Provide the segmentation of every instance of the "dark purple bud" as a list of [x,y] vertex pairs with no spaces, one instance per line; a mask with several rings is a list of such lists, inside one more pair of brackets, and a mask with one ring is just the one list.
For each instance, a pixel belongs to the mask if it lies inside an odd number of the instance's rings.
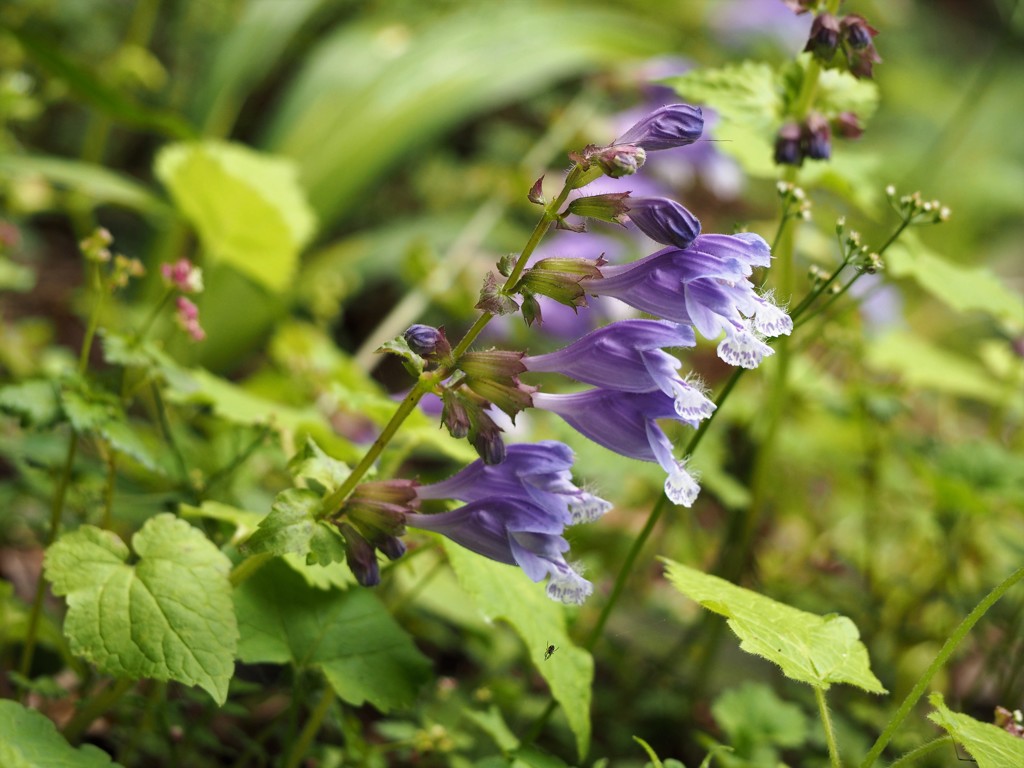
[[337,526],[345,540],[346,562],[360,585],[365,586],[377,586],[380,582],[380,573],[374,548],[359,533],[354,527],[344,522],[339,522]]
[[443,409],[441,419],[453,438],[460,439],[468,435],[470,428],[470,419],[466,400],[458,393],[449,389],[442,389],[442,396]]
[[801,130],[799,125],[795,123],[787,123],[782,126],[777,135],[774,150],[774,163],[798,166],[802,165],[803,157],[801,146]]
[[633,145],[648,151],[668,149],[693,143],[701,136],[704,124],[701,109],[685,104],[674,104],[661,107],[637,122],[612,144],[617,145]]
[[855,14],[851,14],[843,17],[839,22],[844,41],[854,50],[864,50],[873,46],[872,38],[878,34],[877,30],[870,26],[863,17]]
[[567,209],[567,213],[588,218],[592,218],[611,223],[623,224],[625,213],[631,208],[625,201],[630,196],[629,191],[619,193],[608,193],[590,196],[579,197],[571,201]]
[[646,235],[657,242],[685,250],[700,233],[701,227],[699,220],[683,206],[677,202],[666,198],[633,198],[629,204],[629,220]]
[[877,30],[870,26],[862,16],[852,14],[843,17],[840,21],[843,47],[846,54],[850,72],[856,77],[864,79],[873,77],[873,64],[882,62],[873,44],[873,38],[878,34]]
[[506,454],[506,448],[501,438],[501,429],[481,408],[471,413],[471,425],[469,435],[469,440],[485,464],[490,465],[496,465],[504,461]]
[[395,560],[401,557],[406,552],[406,546],[402,540],[393,536],[386,536],[376,543],[376,547],[390,560]]
[[529,201],[535,204],[541,205],[545,205],[546,202],[543,196],[543,191],[542,186],[544,177],[543,175],[535,181],[528,194]]
[[839,20],[832,14],[825,12],[817,15],[812,24],[808,41],[804,51],[812,53],[815,57],[824,62],[831,61],[839,45],[840,31]]
[[429,359],[443,359],[450,355],[451,349],[443,327],[435,327],[419,324],[415,324],[405,331],[404,337],[411,350],[420,356]]
[[811,159],[821,160],[830,158],[831,133],[828,123],[820,114],[812,113],[805,122],[803,135],[804,143],[804,155]]
[[858,117],[855,113],[847,111],[839,114],[833,121],[832,126],[835,133],[842,138],[853,139],[859,138],[863,133],[863,127],[860,122]]

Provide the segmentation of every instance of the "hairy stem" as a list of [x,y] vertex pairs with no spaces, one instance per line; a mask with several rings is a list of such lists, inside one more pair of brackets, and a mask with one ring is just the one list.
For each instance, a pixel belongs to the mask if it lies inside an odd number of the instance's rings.
[[821,687],[814,686],[815,699],[817,703],[825,734],[832,768],[842,768],[842,764],[838,750],[838,745],[824,691]]
[[330,685],[326,684],[323,694],[315,709],[311,712],[294,744],[284,768],[298,768],[328,713],[335,698],[335,694]]
[[887,745],[898,728],[924,693],[933,677],[950,659],[958,646],[984,614],[1010,589],[1024,578],[1024,566],[1013,573],[989,593],[956,628],[944,644],[935,658],[906,697],[861,764],[859,768],[871,768]]

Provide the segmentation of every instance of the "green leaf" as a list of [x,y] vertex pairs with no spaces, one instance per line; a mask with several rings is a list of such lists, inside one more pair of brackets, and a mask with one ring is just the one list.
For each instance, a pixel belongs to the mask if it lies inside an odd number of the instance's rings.
[[235,605],[242,637],[239,647],[239,658],[248,663],[294,663],[302,667],[316,667],[322,670],[339,697],[356,706],[368,701],[382,711],[409,705],[430,673],[430,663],[416,648],[411,639],[370,591],[363,589],[321,591],[311,588],[295,573],[282,564],[272,560],[235,591]]
[[0,410],[19,416],[24,424],[35,426],[45,426],[53,423],[60,416],[60,411],[56,389],[52,381],[44,380],[32,380],[6,386],[0,388]]
[[155,173],[170,191],[176,206],[195,227],[208,254],[222,260],[270,290],[281,291],[290,284],[302,249],[315,233],[315,218],[297,181],[297,172],[290,160],[256,152],[240,144],[212,141],[173,144],[162,149],[155,160]]
[[102,166],[64,158],[36,155],[15,155],[3,152],[0,156],[0,176],[16,177],[30,175],[40,175],[53,184],[80,192],[95,206],[107,204],[118,206],[144,214],[166,219],[173,216],[173,208],[147,188],[130,178]]
[[28,709],[16,702],[8,700],[0,700],[0,764],[5,768],[118,768],[120,764],[113,762],[107,753],[91,744],[75,749],[58,732],[53,722],[40,712]]
[[318,529],[330,525],[317,519],[321,504],[321,495],[309,489],[291,488],[279,493],[275,499],[269,514],[260,521],[257,529],[242,545],[242,550],[250,554],[266,552],[276,555],[288,553],[306,555],[310,553],[312,540],[318,535]]
[[782,119],[785,106],[781,77],[766,63],[747,61],[715,69],[695,69],[679,77],[665,79],[665,83],[674,88],[684,100],[709,105],[720,115],[715,128],[715,137],[721,142],[715,146],[735,158],[749,174],[761,177],[771,177],[778,174],[773,160],[772,141]]
[[770,687],[762,683],[745,682],[738,687],[727,690],[718,697],[712,706],[712,714],[733,745],[745,744],[750,745],[765,744],[780,748],[793,748],[801,746],[808,737],[808,725],[807,718],[799,707],[780,699]]
[[886,252],[885,262],[888,273],[895,277],[912,279],[924,290],[957,312],[982,311],[1006,323],[1018,331],[1024,328],[1024,297],[1015,293],[1004,280],[986,267],[966,267],[949,262],[922,244],[917,238],[905,236]]
[[122,677],[173,680],[205,689],[219,705],[225,702],[233,671],[238,632],[231,602],[230,561],[198,530],[168,513],[152,517],[131,540],[139,562],[128,565],[129,548],[114,534],[89,525],[61,537],[45,554],[45,573],[56,595],[67,595],[68,609],[64,629],[74,653],[87,659],[107,674]]
[[293,477],[315,481],[328,492],[332,492],[347,479],[351,471],[347,464],[333,458],[323,451],[312,437],[307,437],[305,444],[300,452],[289,461],[289,470]]
[[877,84],[872,80],[856,78],[848,72],[838,69],[824,69],[819,74],[814,108],[830,119],[844,112],[854,112],[863,123],[877,110],[879,97]]
[[[593,659],[589,652],[572,644],[566,628],[565,608],[547,597],[542,586],[534,583],[518,568],[495,562],[443,539],[445,550],[461,586],[472,598],[478,609],[489,622],[500,618],[510,624],[528,648],[531,661],[550,687],[552,695],[559,703],[575,736],[578,753],[581,757],[588,752],[590,737],[590,723],[589,716],[593,675]],[[558,649],[546,660],[545,654],[549,644]]]
[[[343,560],[344,554],[342,539],[336,534],[332,534],[340,548],[340,556],[338,562],[328,562],[321,559],[327,555],[318,555],[318,563],[307,565],[307,556],[289,552],[282,555],[282,560],[293,570],[302,576],[309,585],[315,588],[326,590],[333,587],[346,588],[357,583],[354,576]],[[265,514],[242,509],[218,502],[206,500],[199,508],[184,504],[180,506],[180,515],[185,519],[204,518],[216,520],[233,525],[236,529],[233,541],[243,541],[257,529],[261,520],[268,516]],[[329,547],[329,552],[338,553],[338,549],[332,546],[333,542],[325,543],[321,538],[310,543],[310,549],[316,549],[318,554],[323,547]]]
[[1009,768],[1009,766],[1024,766],[1024,739],[1013,735],[995,725],[979,721],[967,715],[953,712],[947,708],[941,694],[933,693],[928,700],[937,710],[928,715],[929,719],[943,728],[969,752],[980,768]]
[[128,423],[128,419],[119,400],[109,393],[91,391],[80,381],[61,391],[61,405],[74,430],[80,434],[95,432],[104,438],[113,449],[134,459],[148,469],[160,472],[162,468],[140,436],[138,430]]
[[866,351],[866,363],[877,371],[897,374],[905,387],[912,389],[925,389],[978,400],[1000,406],[1013,407],[1020,400],[1017,382],[1013,379],[1001,385],[979,361],[948,351],[913,333],[895,331],[871,342]]
[[867,650],[859,640],[858,630],[849,618],[833,614],[821,616],[799,610],[723,580],[663,558],[667,566],[667,576],[677,589],[709,610],[727,617],[729,627],[740,637],[742,649],[777,664],[786,676],[826,690],[834,683],[848,683],[874,693],[887,692],[870,670]]

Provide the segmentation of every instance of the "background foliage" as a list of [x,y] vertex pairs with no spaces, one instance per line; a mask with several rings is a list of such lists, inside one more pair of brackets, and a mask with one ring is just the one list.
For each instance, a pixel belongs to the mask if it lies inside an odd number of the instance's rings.
[[[694,458],[705,489],[695,509],[667,513],[594,647],[581,647],[660,488],[658,473],[587,444],[554,419],[520,417],[516,439],[561,438],[577,451],[576,473],[617,505],[615,511],[571,540],[597,590],[578,612],[549,604],[523,575],[424,536],[373,592],[356,588],[342,563],[319,566],[289,554],[236,587],[227,576],[243,541],[292,482],[330,488],[359,457],[410,381],[400,365],[373,352],[414,321],[445,325],[453,339],[472,322],[481,278],[500,256],[522,246],[536,217],[524,194],[540,172],[557,178],[567,151],[617,135],[616,114],[643,104],[651,78],[666,76],[686,99],[716,108],[711,163],[685,166],[669,181],[709,232],[745,228],[771,238],[780,215],[771,152],[785,73],[806,40],[808,22],[773,0],[630,2],[210,0],[189,3],[13,0],[0,7],[0,572],[0,694],[32,705],[0,700],[0,763],[109,765],[97,744],[123,765],[293,765],[306,754],[322,765],[503,765],[512,753],[524,765],[645,764],[637,736],[657,754],[697,766],[710,750],[722,766],[827,765],[813,690],[742,650],[716,613],[736,614],[679,581],[687,565],[811,614],[842,614],[843,635],[870,656],[870,667],[828,694],[845,759],[858,761],[964,615],[1024,560],[1022,239],[1024,234],[1024,135],[1017,129],[1024,25],[1014,3],[848,2],[880,30],[875,82],[824,88],[869,120],[861,140],[835,144],[831,163],[807,164],[798,179],[815,206],[794,237],[793,296],[807,293],[807,267],[835,265],[834,222],[839,215],[877,249],[896,227],[882,190],[888,183],[951,207],[951,223],[909,232],[885,254],[886,269],[865,295],[846,297],[794,335],[785,388],[770,367],[743,379]],[[1019,587],[993,606],[931,686],[946,696],[923,704],[893,739],[891,757],[950,731],[969,749],[975,734],[960,712],[990,723],[994,706],[1024,707],[1024,598]],[[86,376],[73,375],[96,291],[76,244],[99,224],[113,232],[115,250],[143,261],[148,275],[103,304]],[[131,341],[161,297],[159,265],[187,254],[203,263],[207,288],[197,299],[207,340],[193,345],[161,314],[143,345]],[[444,478],[474,456],[418,414],[384,455],[378,474]],[[37,578],[44,569],[51,589],[31,670],[19,670]],[[487,342],[544,352],[560,341],[512,321],[491,331]],[[729,374],[704,345],[685,359],[717,392]],[[62,538],[47,550],[53,493],[68,476]],[[169,645],[159,623],[173,605],[191,634]],[[600,246],[635,259],[643,247],[605,228]],[[547,728],[530,731],[552,700],[561,706]],[[918,764],[955,765],[952,745]]]

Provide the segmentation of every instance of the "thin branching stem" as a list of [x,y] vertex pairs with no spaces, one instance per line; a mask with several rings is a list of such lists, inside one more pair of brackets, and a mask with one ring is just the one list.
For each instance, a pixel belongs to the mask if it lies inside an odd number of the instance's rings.
[[842,764],[838,749],[835,732],[832,722],[824,690],[820,687],[814,685],[814,693],[820,716],[825,734],[830,760],[830,765],[834,768],[842,768]]
[[329,684],[325,684],[324,691],[315,709],[311,712],[294,744],[284,768],[297,768],[300,764],[308,751],[317,733],[320,729],[335,699],[335,693]]

